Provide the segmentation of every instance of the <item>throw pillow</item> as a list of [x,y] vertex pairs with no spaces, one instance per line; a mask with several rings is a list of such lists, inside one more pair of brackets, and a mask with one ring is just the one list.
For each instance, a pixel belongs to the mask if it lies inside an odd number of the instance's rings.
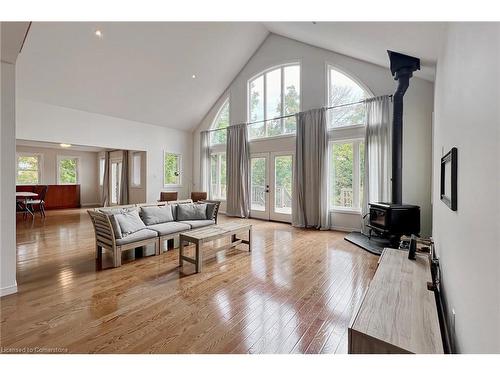
[[134,233],[142,229],[146,228],[146,226],[142,220],[141,220],[139,215],[137,211],[130,211],[119,214],[114,215],[119,225],[123,235],[124,236]]
[[119,239],[123,238],[123,234],[116,218],[115,215],[130,211],[134,211],[137,209],[134,207],[129,207],[125,208],[107,208],[99,209],[99,212],[103,213],[108,216],[109,216],[113,231],[116,239]]
[[151,225],[169,222],[174,220],[172,212],[172,208],[170,205],[163,206],[142,207],[140,214],[142,219],[146,225]]
[[177,221],[200,220],[207,220],[207,204],[183,204],[177,206]]

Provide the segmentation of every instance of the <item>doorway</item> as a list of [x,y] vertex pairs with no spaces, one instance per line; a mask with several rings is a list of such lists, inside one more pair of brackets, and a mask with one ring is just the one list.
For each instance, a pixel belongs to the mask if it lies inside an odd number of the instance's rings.
[[272,152],[264,153],[252,154],[250,160],[251,202],[251,217],[266,220],[271,220],[291,223],[292,219],[292,194],[293,172],[294,154],[291,152]]

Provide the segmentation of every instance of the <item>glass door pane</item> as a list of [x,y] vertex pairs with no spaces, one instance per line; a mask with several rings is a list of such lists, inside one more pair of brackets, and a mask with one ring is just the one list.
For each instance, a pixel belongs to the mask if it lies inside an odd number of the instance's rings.
[[274,161],[274,212],[277,213],[291,215],[292,211],[292,191],[293,155],[282,155],[280,156],[275,156]]
[[263,156],[264,157],[251,157],[251,210],[254,211],[267,212],[267,193],[268,189],[267,174],[267,157]]

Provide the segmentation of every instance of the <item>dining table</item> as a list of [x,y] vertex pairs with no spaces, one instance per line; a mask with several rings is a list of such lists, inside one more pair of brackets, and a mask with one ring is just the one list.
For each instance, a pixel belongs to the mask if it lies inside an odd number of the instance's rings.
[[16,192],[16,205],[19,210],[18,212],[22,212],[25,218],[26,214],[30,214],[34,219],[34,213],[29,209],[28,202],[29,199],[34,199],[38,197],[38,194],[33,192]]

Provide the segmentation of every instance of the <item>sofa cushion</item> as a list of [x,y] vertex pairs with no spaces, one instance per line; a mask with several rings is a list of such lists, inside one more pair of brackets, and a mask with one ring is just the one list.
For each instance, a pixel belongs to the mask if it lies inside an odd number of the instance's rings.
[[142,229],[130,234],[123,238],[119,239],[116,240],[116,244],[121,246],[122,245],[128,244],[157,237],[158,236],[158,232],[148,229]]
[[194,203],[190,200],[185,200],[187,201],[176,201],[166,203],[170,206],[171,206],[173,218],[174,218],[174,221],[177,221],[177,214],[178,210],[177,210],[179,205],[187,205],[192,204]]
[[119,225],[122,232],[123,237],[125,237],[140,230],[145,228],[146,226],[139,216],[139,214],[136,210],[134,211],[129,211],[114,215]]
[[180,221],[180,223],[187,224],[193,229],[211,225],[215,224],[215,220],[187,220],[183,221]]
[[207,205],[206,214],[206,218],[209,220],[213,219],[214,220],[215,220],[217,204],[215,203],[209,202],[204,203]]
[[177,222],[172,221],[172,222],[163,223],[149,226],[147,227],[148,229],[156,231],[161,236],[179,232],[186,231],[191,229],[191,226],[189,224]]
[[196,220],[207,220],[207,204],[182,204],[177,207],[177,221]]
[[172,208],[169,204],[164,206],[158,206],[142,207],[140,211],[140,215],[145,225],[149,226],[162,223],[170,222],[174,220],[172,212]]
[[98,209],[99,212],[104,214],[108,216],[110,220],[116,240],[117,239],[119,239],[123,237],[123,233],[122,232],[119,224],[115,216],[115,215],[124,213],[125,212],[134,211],[137,209],[133,206],[127,206],[129,207],[111,208],[102,208]]

